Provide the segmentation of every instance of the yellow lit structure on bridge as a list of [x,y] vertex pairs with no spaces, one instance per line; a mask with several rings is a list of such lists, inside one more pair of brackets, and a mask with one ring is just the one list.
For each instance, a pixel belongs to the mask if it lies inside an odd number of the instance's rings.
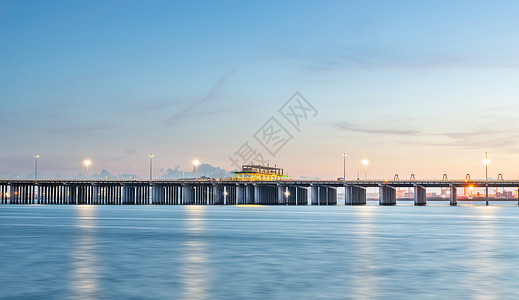
[[292,177],[283,174],[283,169],[275,167],[264,166],[258,165],[242,165],[242,170],[240,171],[233,172],[233,174],[237,175],[236,180],[245,181],[269,181],[288,180]]

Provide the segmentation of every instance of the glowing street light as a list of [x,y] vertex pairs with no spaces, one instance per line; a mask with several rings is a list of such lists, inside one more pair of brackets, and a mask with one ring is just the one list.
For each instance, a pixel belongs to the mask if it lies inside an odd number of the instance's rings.
[[367,169],[369,162],[367,159],[364,159],[362,162],[363,166],[364,164],[365,172],[365,178],[367,181]]
[[91,165],[91,161],[89,160],[85,160],[84,163],[86,167],[86,178],[88,181],[89,177],[89,166]]
[[38,161],[39,155],[35,154],[37,155],[34,155],[35,161],[35,181],[37,181],[37,175],[38,165]]
[[193,163],[193,164],[195,167],[196,176],[196,180],[198,179],[197,170],[197,168],[200,163],[198,160],[194,160]]
[[345,175],[345,174],[346,166],[345,168],[346,162],[346,156],[348,155],[347,153],[343,153],[343,178],[344,182],[346,180]]
[[284,193],[286,200],[286,205],[288,205],[288,199],[290,195],[290,193],[288,189],[288,187],[287,187]]
[[153,154],[149,154],[150,164],[150,181],[152,181],[152,160],[154,156]]
[[488,154],[486,151],[484,154],[483,164],[485,165],[485,174],[486,188],[485,190],[486,202],[487,207],[488,205],[489,198],[488,193],[488,165],[490,162],[488,158]]

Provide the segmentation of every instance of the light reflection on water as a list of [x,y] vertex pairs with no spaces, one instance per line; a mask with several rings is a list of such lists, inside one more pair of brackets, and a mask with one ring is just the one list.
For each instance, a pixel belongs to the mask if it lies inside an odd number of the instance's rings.
[[74,239],[74,246],[73,250],[70,254],[73,267],[71,285],[73,298],[78,299],[94,299],[98,297],[99,287],[98,279],[99,273],[96,254],[98,243],[95,236],[96,232],[96,214],[97,206],[85,205],[83,206],[77,206],[76,213],[77,211],[77,224],[76,226],[79,230]]
[[376,246],[373,242],[374,221],[375,213],[374,211],[375,207],[370,207],[366,206],[360,208],[359,212],[355,215],[356,219],[355,226],[350,230],[356,234],[355,243],[352,243],[355,252],[357,253],[352,260],[352,272],[359,275],[353,277],[352,288],[352,296],[358,299],[373,299],[379,296],[379,290],[375,288],[376,284],[379,279],[377,275],[377,265],[373,258],[377,255]]
[[201,235],[205,229],[204,214],[205,206],[187,206],[186,211],[187,217],[186,226],[188,237],[183,243],[184,253],[185,257],[184,264],[182,268],[182,280],[184,289],[183,294],[183,298],[188,299],[210,299],[206,292],[206,290],[209,284],[211,275],[207,266],[207,254],[208,250],[203,238]]
[[518,207],[480,206],[451,207],[447,206],[343,207],[188,206],[0,206],[0,298],[91,299],[151,298],[158,299],[484,299],[519,299],[519,269],[515,267],[519,259],[519,242],[516,231],[519,226]]

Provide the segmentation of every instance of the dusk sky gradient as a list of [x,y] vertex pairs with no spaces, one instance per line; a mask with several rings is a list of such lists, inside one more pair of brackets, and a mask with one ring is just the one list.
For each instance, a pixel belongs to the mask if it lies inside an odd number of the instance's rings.
[[484,178],[483,153],[488,150],[490,156],[489,177],[504,173],[505,179],[518,178],[519,138],[519,1],[126,1],[0,1],[0,177],[27,176],[34,171],[34,154],[40,154],[39,165],[43,178],[72,177],[84,171],[82,160],[92,159],[91,173],[99,173],[103,168],[114,174],[129,174],[135,165],[138,176],[148,175],[148,153],[154,153],[154,171],[157,177],[170,167],[192,172],[192,159],[231,171],[230,157],[272,116],[279,116],[278,109],[298,90],[318,111],[318,115],[305,121],[300,132],[292,130],[294,137],[276,156],[268,159],[294,177],[336,178],[342,176],[343,152],[347,152],[347,178],[357,178],[358,172],[363,173],[361,159],[369,159],[369,178],[392,178],[396,172],[404,179],[414,172],[417,178],[464,178],[468,172],[474,178]]

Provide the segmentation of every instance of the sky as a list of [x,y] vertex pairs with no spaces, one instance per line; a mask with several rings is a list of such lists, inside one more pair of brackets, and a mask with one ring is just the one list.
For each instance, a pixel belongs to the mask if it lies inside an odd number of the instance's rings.
[[[292,177],[334,179],[343,175],[343,153],[347,153],[346,178],[364,177],[363,159],[368,159],[367,176],[384,180],[394,176],[433,179],[448,174],[449,178],[484,178],[483,152],[489,152],[489,177],[502,173],[505,179],[519,178],[517,158],[519,150],[519,87],[517,83],[519,72],[519,1],[142,1],[123,0],[87,1],[0,1],[0,177],[34,177],[34,155],[38,153],[39,176],[50,178],[76,177],[85,175],[84,159],[91,159],[90,173],[131,174],[134,166],[137,176],[146,177],[149,171],[149,154],[153,153],[154,176],[163,176],[172,170],[192,172],[194,158],[206,165],[230,171],[235,168],[232,161],[243,160],[253,154],[264,162],[281,167]],[[295,110],[299,124],[294,127],[283,108]]]

